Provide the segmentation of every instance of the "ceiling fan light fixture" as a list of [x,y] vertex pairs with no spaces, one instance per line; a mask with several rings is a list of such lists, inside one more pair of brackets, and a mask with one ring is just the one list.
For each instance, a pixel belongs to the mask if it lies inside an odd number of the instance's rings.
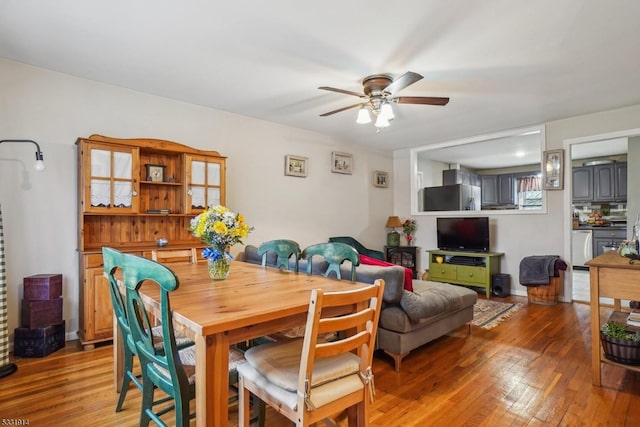
[[380,128],[384,128],[389,126],[390,124],[388,120],[384,114],[379,114],[377,117],[375,124],[375,127]]
[[367,124],[371,122],[372,120],[370,116],[369,112],[367,108],[363,106],[359,109],[357,118],[356,123],[361,124]]
[[390,103],[386,102],[384,103],[383,103],[381,107],[380,114],[381,115],[385,117],[387,121],[393,120],[395,117]]

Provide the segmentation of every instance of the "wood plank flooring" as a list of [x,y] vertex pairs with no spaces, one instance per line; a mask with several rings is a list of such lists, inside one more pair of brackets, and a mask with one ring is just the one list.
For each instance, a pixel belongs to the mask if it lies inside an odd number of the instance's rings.
[[[561,304],[550,306],[528,304],[526,298],[511,297],[498,300],[522,302],[524,307],[496,328],[489,330],[474,327],[470,336],[465,326],[412,352],[404,359],[400,374],[395,372],[390,357],[376,353],[374,366],[376,399],[371,407],[370,426],[408,426],[640,426],[640,374],[609,365],[603,365],[603,387],[591,386],[589,306],[582,304]],[[77,342],[68,342],[65,348],[45,358],[18,359],[19,371],[0,380],[0,425],[8,425],[6,420],[25,420],[32,426],[134,426],[138,424],[139,392],[131,389],[122,412],[114,413],[117,397],[112,384],[112,345],[102,346],[90,351],[83,351]],[[291,426],[286,420],[270,409],[267,414],[267,426]],[[229,425],[236,425],[236,408],[230,408]],[[344,420],[336,420],[339,425],[345,425]]]

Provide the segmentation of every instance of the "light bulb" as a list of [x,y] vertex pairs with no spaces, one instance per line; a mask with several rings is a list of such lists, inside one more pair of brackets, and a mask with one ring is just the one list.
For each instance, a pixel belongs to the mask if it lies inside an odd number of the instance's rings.
[[384,103],[381,107],[381,109],[380,114],[384,116],[387,120],[393,120],[395,117],[391,105],[388,103]]
[[384,128],[389,126],[390,124],[386,117],[382,114],[379,114],[375,123],[375,126],[378,128]]
[[36,155],[35,170],[38,171],[42,171],[45,169],[45,165],[43,160],[43,156],[42,152],[38,151],[36,151]]
[[366,124],[371,122],[371,118],[368,111],[365,107],[361,107],[358,113],[356,123],[361,124]]

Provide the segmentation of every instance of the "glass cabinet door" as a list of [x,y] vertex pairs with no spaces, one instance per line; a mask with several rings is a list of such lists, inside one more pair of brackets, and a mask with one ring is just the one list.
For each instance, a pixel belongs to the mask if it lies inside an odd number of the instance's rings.
[[225,201],[225,168],[224,159],[203,156],[189,155],[185,155],[186,163],[186,189],[187,193],[185,199],[187,204],[185,212],[190,213],[199,213],[209,206],[224,205]]
[[85,212],[95,212],[130,213],[138,211],[138,157],[138,148],[103,146],[99,144],[87,144],[84,155],[86,156],[85,167],[85,182],[83,202]]

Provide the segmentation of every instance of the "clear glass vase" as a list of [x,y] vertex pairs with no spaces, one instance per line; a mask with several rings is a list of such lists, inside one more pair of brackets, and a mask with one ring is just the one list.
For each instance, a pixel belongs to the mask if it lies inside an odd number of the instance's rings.
[[209,275],[214,280],[223,280],[227,278],[229,274],[231,262],[233,258],[231,256],[226,250],[213,247],[213,250],[217,255],[212,258],[207,259]]

